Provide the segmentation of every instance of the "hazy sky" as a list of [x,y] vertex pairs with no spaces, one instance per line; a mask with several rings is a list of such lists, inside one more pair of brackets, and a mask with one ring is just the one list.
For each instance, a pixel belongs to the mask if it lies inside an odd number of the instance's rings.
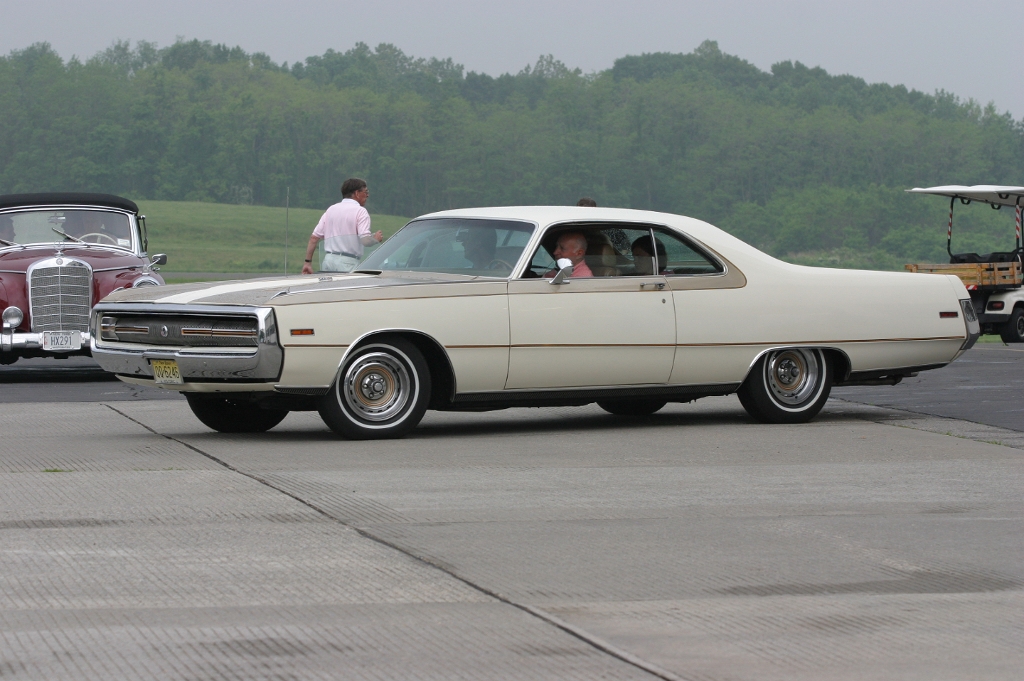
[[620,56],[658,51],[690,52],[705,39],[717,40],[722,50],[739,56],[766,70],[777,61],[791,60],[822,67],[833,74],[848,73],[873,82],[899,83],[930,93],[940,88],[984,103],[994,101],[998,109],[1024,119],[1024,89],[1019,80],[1024,59],[1024,3],[1020,0],[859,0],[855,2],[814,2],[803,0],[608,1],[516,0],[501,4],[467,0],[333,2],[326,0],[161,0],[0,0],[0,54],[46,40],[64,57],[93,55],[116,39],[147,40],[166,46],[180,36],[237,45],[249,52],[266,51],[276,62],[300,60],[332,48],[341,52],[361,41],[373,46],[389,41],[413,57],[450,57],[468,69],[493,74],[516,72],[545,53],[586,72],[606,69]]

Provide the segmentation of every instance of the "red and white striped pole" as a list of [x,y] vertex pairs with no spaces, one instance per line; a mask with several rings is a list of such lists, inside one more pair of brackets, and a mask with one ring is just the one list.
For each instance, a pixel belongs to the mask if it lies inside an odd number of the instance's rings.
[[1021,232],[1022,210],[1022,206],[1018,205],[1016,207],[1015,225],[1016,227],[1016,237],[1017,247],[1020,248],[1021,246]]

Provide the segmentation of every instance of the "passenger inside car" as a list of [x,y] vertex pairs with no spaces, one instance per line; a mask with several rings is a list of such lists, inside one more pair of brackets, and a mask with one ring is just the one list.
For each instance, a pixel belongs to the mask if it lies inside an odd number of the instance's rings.
[[[553,254],[555,261],[565,258],[572,262],[573,268],[572,278],[589,278],[595,275],[585,261],[587,249],[587,240],[582,232],[567,232],[559,235]],[[554,268],[545,273],[544,277],[554,277],[558,270]]]
[[654,244],[652,248],[652,239],[648,234],[635,239],[631,246],[631,250],[633,257],[634,273],[638,275],[653,275],[656,271],[660,274],[666,274],[667,253],[664,245],[659,239],[654,239]]

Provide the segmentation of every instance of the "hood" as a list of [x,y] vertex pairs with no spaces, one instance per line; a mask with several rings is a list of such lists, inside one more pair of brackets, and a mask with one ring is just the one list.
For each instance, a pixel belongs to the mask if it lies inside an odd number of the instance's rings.
[[340,291],[358,294],[360,290],[372,291],[390,287],[481,281],[506,281],[487,278],[426,272],[389,272],[385,274],[369,274],[365,273],[345,274],[337,273],[228,281],[208,282],[148,287],[118,291],[105,298],[103,302],[226,305],[239,305],[256,306],[270,304],[292,304],[309,300],[311,295]]

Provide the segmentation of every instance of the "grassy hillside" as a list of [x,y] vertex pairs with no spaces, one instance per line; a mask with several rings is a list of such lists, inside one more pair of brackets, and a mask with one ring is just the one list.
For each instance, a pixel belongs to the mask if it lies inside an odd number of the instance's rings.
[[[140,210],[147,216],[150,254],[167,253],[169,263],[162,269],[172,273],[284,273],[285,208],[192,202],[139,201]],[[288,211],[288,270],[299,274],[310,234],[322,215],[322,210],[294,208]],[[408,221],[403,217],[371,214],[373,231],[381,230],[387,238]],[[183,277],[171,277],[179,281]]]

